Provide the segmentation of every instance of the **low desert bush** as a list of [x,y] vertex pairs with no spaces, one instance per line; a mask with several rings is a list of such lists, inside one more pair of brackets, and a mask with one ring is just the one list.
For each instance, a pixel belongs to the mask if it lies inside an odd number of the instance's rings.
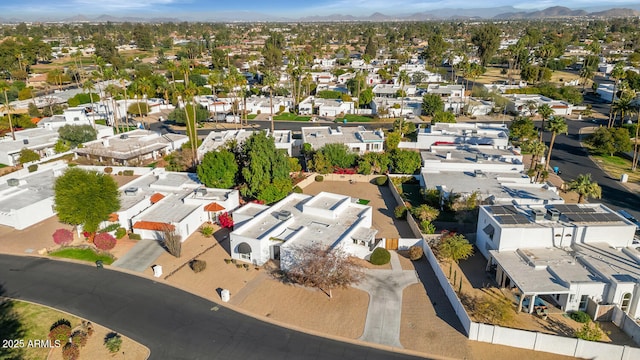
[[370,263],[374,265],[383,265],[389,263],[390,259],[390,255],[389,251],[383,248],[376,248],[373,252],[370,258]]
[[315,177],[315,181],[318,182],[322,182],[324,180],[324,176],[320,175],[316,175]]
[[388,180],[387,176],[378,176],[380,177],[376,177],[374,181],[375,181],[376,185],[381,186],[383,186],[387,184],[387,180]]
[[575,321],[581,323],[586,323],[590,321],[591,320],[590,315],[583,311],[575,311],[570,313],[570,317]]
[[206,261],[200,260],[193,260],[190,265],[192,269],[195,273],[198,273],[204,271],[206,268]]
[[422,247],[416,245],[412,245],[409,249],[408,253],[410,260],[414,261],[418,260],[422,258],[424,254]]

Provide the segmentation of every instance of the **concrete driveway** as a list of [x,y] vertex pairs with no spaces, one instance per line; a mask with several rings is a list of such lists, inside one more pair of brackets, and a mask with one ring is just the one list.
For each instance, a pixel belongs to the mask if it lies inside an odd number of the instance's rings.
[[403,290],[407,286],[418,282],[416,272],[412,270],[403,270],[396,252],[390,251],[392,270],[367,269],[365,279],[355,287],[365,291],[369,294],[370,298],[364,332],[359,340],[387,345],[398,348],[402,348],[400,341],[400,334],[402,303]]
[[114,262],[111,266],[134,271],[142,272],[152,266],[159,256],[163,254],[166,250],[162,247],[158,241],[154,240],[143,239],[141,240],[123,256]]

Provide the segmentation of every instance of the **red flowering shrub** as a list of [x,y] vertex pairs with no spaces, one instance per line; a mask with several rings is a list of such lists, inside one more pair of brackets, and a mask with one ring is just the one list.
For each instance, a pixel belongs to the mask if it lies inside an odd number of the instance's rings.
[[68,343],[63,347],[62,351],[62,355],[64,360],[74,360],[79,359],[80,350],[78,345],[74,343]]
[[65,229],[57,229],[53,234],[53,240],[56,244],[61,245],[65,245],[70,244],[73,240],[73,235],[72,231]]
[[262,205],[263,205],[266,203],[262,200],[261,200],[255,199],[257,200],[253,200],[250,202]]
[[65,319],[59,320],[51,326],[50,331],[48,335],[49,339],[53,341],[59,340],[61,344],[66,344],[71,334],[71,327],[69,321]]
[[336,174],[353,175],[357,173],[357,170],[353,168],[342,168],[336,167],[333,172]]
[[98,249],[103,250],[110,250],[114,248],[116,244],[116,240],[111,234],[107,233],[100,233],[94,236],[94,244]]
[[227,212],[219,215],[218,218],[219,223],[222,228],[233,228],[234,224],[232,216]]
[[80,347],[84,347],[86,344],[88,340],[88,335],[85,331],[81,330],[76,330],[76,331],[72,333],[71,338],[72,338],[72,342]]

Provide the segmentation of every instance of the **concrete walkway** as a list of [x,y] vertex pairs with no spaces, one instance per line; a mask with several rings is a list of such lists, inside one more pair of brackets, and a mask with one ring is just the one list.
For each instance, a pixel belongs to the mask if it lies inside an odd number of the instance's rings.
[[123,256],[114,262],[111,266],[135,271],[142,272],[149,268],[157,259],[160,255],[166,251],[160,244],[158,241],[154,240],[143,239],[141,240]]
[[407,286],[419,282],[415,270],[402,270],[398,255],[395,251],[390,251],[392,270],[383,270],[367,269],[365,279],[356,287],[369,293],[370,297],[364,332],[360,340],[401,348],[403,348],[399,340],[400,332],[403,289]]

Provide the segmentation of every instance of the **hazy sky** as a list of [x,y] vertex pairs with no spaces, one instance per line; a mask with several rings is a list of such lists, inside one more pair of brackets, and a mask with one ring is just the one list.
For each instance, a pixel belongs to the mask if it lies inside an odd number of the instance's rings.
[[0,0],[0,17],[17,17],[22,18],[84,15],[89,17],[102,14],[136,16],[136,17],[161,16],[173,17],[181,15],[204,15],[208,13],[242,11],[257,12],[271,15],[296,16],[337,14],[367,16],[375,12],[381,12],[387,14],[407,14],[441,8],[484,8],[510,5],[522,9],[539,9],[557,5],[573,8],[600,6],[614,7],[637,2],[626,0],[551,0],[526,1],[522,0],[492,0],[479,2],[466,0],[451,0],[447,1],[431,0],[276,0],[248,0],[242,1],[214,0],[45,0]]

